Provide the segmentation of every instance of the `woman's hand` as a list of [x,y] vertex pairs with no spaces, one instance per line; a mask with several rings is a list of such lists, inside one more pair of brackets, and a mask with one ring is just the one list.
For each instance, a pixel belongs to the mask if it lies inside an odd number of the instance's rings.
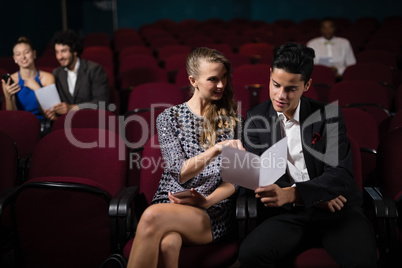
[[176,197],[170,192],[168,193],[168,197],[171,202],[172,203],[177,204],[188,205],[201,208],[206,209],[210,206],[208,201],[206,197],[201,194],[193,188],[191,188],[191,196],[183,197]]
[[2,86],[4,93],[7,98],[11,99],[12,95],[13,96],[21,90],[21,89],[18,83],[14,83],[10,85],[10,83],[11,79],[8,80],[6,84],[2,78]]
[[242,150],[244,151],[245,149],[242,144],[240,140],[238,139],[233,139],[231,140],[226,140],[218,143],[213,146],[217,149],[218,149],[219,153],[221,153],[224,146],[225,147],[231,147]]

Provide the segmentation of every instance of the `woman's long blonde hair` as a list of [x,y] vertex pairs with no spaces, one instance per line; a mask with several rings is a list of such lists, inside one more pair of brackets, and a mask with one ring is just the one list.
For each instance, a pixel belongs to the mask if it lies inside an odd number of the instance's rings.
[[[188,56],[186,61],[186,65],[188,76],[193,76],[196,80],[199,76],[199,67],[202,60],[212,63],[221,63],[225,65],[227,76],[227,83],[221,99],[217,101],[212,101],[206,108],[204,116],[203,130],[201,134],[201,144],[206,148],[214,146],[216,142],[216,137],[224,131],[229,130],[234,133],[236,125],[239,120],[237,116],[237,104],[233,98],[232,73],[231,63],[226,59],[222,53],[214,49],[201,47],[192,51]],[[195,89],[192,85],[191,92],[194,94]]]

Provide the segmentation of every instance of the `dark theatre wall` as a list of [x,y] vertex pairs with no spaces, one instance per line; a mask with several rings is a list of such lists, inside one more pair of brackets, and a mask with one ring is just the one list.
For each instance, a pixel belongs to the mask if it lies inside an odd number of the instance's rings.
[[[272,22],[279,19],[291,19],[297,22],[310,18],[321,18],[325,16],[344,17],[353,21],[358,18],[368,16],[375,17],[382,21],[385,17],[398,15],[402,17],[402,1],[386,0],[379,1],[375,0],[305,0],[301,1],[291,0],[272,1],[268,0],[196,0],[192,1],[184,0],[117,0],[117,27],[133,27],[138,29],[141,25],[154,22],[159,19],[169,18],[175,21],[180,21],[184,19],[196,19],[201,21],[211,18],[220,18],[224,20],[229,20],[235,18],[242,18]],[[11,48],[18,36],[25,35],[30,37],[39,54],[47,45],[55,31],[62,29],[62,23],[61,0],[20,0],[14,1],[0,0],[1,4],[0,8],[1,12],[0,20],[2,32],[0,39],[0,56],[7,56],[12,54]],[[82,36],[90,32],[103,31],[112,34],[113,30],[112,11],[99,8],[99,3],[106,1],[90,1],[66,0],[67,6],[68,27],[74,29]]]

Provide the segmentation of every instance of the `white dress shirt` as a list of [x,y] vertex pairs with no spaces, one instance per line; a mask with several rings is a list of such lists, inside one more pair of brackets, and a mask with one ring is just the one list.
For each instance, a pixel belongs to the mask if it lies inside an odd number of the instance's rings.
[[300,126],[300,100],[299,103],[293,116],[293,117],[287,120],[285,115],[281,112],[277,112],[279,119],[281,123],[282,136],[288,137],[287,142],[288,151],[287,152],[288,161],[287,162],[287,170],[288,174],[293,181],[290,182],[301,182],[310,180],[307,169],[303,153]]
[[72,71],[67,68],[64,69],[67,71],[67,78],[68,88],[71,95],[72,96],[74,95],[74,91],[76,83],[78,71],[80,64],[80,60],[81,59],[77,58],[77,61],[74,68],[74,71]]
[[329,66],[333,66],[337,68],[339,74],[342,75],[346,67],[357,63],[350,43],[347,39],[340,37],[334,37],[330,40],[328,40],[323,37],[319,37],[311,40],[307,44],[307,46],[313,48],[315,51],[315,56],[316,56],[314,60],[315,64],[319,64]]

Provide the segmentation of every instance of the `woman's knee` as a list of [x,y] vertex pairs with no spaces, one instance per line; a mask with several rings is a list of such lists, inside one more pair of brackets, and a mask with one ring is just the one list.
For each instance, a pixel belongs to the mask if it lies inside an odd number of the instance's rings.
[[152,205],[145,210],[141,216],[140,221],[137,228],[137,233],[141,232],[146,234],[151,233],[155,233],[158,231],[160,231],[163,226],[163,211],[160,207],[156,205]]
[[178,255],[182,245],[182,239],[180,234],[173,232],[171,232],[164,236],[161,241],[160,248],[162,254],[165,255]]

